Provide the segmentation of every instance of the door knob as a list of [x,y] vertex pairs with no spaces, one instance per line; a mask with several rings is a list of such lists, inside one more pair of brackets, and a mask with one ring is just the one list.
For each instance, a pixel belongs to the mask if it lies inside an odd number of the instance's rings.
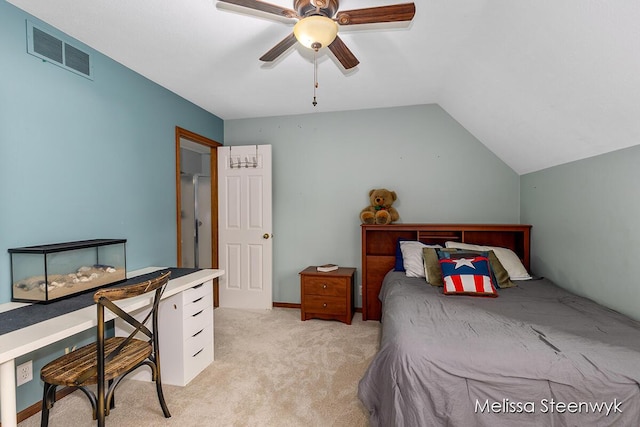
[[263,239],[268,239],[270,238],[270,234],[268,233],[266,233],[262,235]]

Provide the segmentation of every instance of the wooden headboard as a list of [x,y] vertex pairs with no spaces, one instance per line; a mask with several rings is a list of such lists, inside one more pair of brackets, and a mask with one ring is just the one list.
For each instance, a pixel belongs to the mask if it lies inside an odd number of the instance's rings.
[[514,251],[521,259],[525,267],[530,271],[530,235],[531,225],[511,224],[406,224],[370,225],[362,224],[362,308],[363,320],[381,320],[381,304],[378,298],[383,279],[387,272],[394,267],[397,242],[399,238],[421,241],[426,244],[443,244],[447,241],[455,241],[474,244],[505,247]]

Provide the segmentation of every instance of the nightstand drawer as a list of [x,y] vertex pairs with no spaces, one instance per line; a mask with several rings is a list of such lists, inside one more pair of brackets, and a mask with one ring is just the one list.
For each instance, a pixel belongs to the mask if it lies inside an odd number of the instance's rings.
[[323,296],[313,295],[307,295],[305,299],[305,310],[311,313],[326,314],[345,315],[347,312],[347,305],[344,298],[340,297]]
[[325,278],[321,277],[312,277],[304,277],[304,291],[305,295],[317,295],[338,296],[343,297],[347,295],[348,282],[342,278],[329,277]]

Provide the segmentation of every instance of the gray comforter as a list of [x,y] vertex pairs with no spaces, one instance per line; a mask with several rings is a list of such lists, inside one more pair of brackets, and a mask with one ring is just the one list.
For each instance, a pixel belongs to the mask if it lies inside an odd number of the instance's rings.
[[359,397],[369,412],[372,426],[491,426],[640,426],[640,323],[586,299],[567,292],[546,280],[519,282],[517,287],[499,290],[499,298],[442,295],[442,289],[433,287],[421,279],[405,277],[404,273],[390,272],[385,279],[380,296],[383,303],[382,334],[380,349],[359,384]]

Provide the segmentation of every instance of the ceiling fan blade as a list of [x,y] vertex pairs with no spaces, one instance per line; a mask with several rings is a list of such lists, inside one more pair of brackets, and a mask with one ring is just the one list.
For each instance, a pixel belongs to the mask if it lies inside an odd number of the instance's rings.
[[347,70],[352,68],[358,65],[359,61],[339,37],[336,37],[334,41],[328,46],[329,49],[343,66]]
[[281,16],[288,18],[299,18],[299,17],[296,11],[276,5],[256,0],[217,0],[224,3],[228,3],[244,7],[261,11]]
[[292,33],[281,41],[270,50],[258,59],[265,62],[270,62],[274,60],[292,46],[297,42],[296,36]]
[[339,12],[336,16],[336,21],[341,25],[350,25],[374,23],[389,22],[411,21],[415,14],[415,3],[405,3],[394,5],[384,6],[343,11]]

